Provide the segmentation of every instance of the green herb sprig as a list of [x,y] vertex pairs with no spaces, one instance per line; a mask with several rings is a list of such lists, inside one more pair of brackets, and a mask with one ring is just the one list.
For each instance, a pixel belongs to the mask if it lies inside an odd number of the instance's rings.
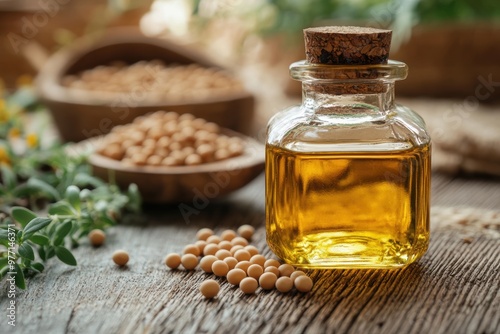
[[3,100],[0,96],[0,281],[9,277],[14,277],[16,286],[21,289],[27,288],[25,279],[43,271],[48,260],[55,257],[67,265],[75,266],[77,262],[70,249],[77,247],[93,228],[104,230],[116,224],[125,212],[139,212],[141,207],[141,197],[135,184],[130,185],[127,191],[123,192],[116,185],[107,183],[93,176],[84,156],[80,155],[68,154],[68,146],[56,143],[40,144],[41,135],[26,131],[23,120],[26,107],[34,102],[30,99],[27,101],[16,99],[16,93]]
[[50,205],[46,216],[39,216],[34,212],[26,208],[17,206],[11,208],[11,217],[4,217],[0,229],[0,244],[6,247],[6,251],[0,253],[0,280],[4,278],[10,273],[14,273],[16,285],[23,290],[26,286],[24,277],[31,276],[44,270],[44,263],[55,256],[66,265],[76,266],[77,262],[70,249],[78,246],[82,238],[86,237],[91,230],[96,229],[106,230],[108,227],[116,225],[117,219],[124,210],[129,209],[135,211],[140,207],[140,197],[136,185],[132,183],[126,193],[121,193],[116,186],[103,185],[92,190],[86,189],[81,190],[76,186],[72,185],[68,187],[62,199]]

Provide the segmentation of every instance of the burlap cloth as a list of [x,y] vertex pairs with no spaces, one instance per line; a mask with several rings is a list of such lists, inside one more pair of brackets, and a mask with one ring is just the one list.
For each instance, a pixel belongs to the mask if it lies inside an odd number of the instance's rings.
[[419,113],[426,121],[433,143],[432,165],[434,170],[454,174],[462,173],[485,174],[500,176],[500,106],[479,105],[473,97],[462,100],[438,100],[416,99],[399,101]]
[[500,211],[494,210],[488,210],[483,208],[461,207],[449,207],[433,206],[431,209],[431,233],[442,231],[452,231],[457,238],[462,238],[466,243],[479,236],[484,236],[496,239],[500,239]]

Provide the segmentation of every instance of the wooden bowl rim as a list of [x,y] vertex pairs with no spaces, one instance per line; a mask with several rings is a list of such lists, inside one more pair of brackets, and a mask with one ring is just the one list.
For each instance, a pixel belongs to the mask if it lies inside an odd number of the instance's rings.
[[[87,159],[91,166],[123,173],[165,175],[187,175],[235,171],[258,166],[264,167],[265,161],[265,146],[252,138],[228,129],[223,129],[222,134],[239,137],[245,141],[245,149],[242,155],[215,162],[206,163],[194,166],[128,166],[124,165],[120,162],[93,152],[99,140],[102,140],[103,136],[90,138],[74,145],[71,154],[87,152],[90,153]],[[222,166],[226,168],[219,168]]]
[[[71,104],[76,104],[90,106],[104,106],[112,104],[117,107],[128,106],[127,102],[117,103],[118,97],[130,95],[126,92],[114,94],[110,92],[109,97],[103,98],[102,94],[94,94],[88,91],[65,87],[59,83],[61,78],[69,68],[86,54],[110,46],[128,44],[147,44],[159,47],[181,55],[203,66],[216,68],[231,72],[216,64],[198,52],[170,40],[146,36],[137,29],[128,27],[110,29],[96,40],[94,35],[81,37],[69,46],[54,53],[47,61],[39,73],[35,81],[37,93],[42,100]],[[155,107],[164,108],[193,105],[200,105],[238,100],[253,97],[247,90],[240,93],[211,96],[207,98],[190,100],[184,103],[177,101],[159,100],[155,98],[147,98],[136,104],[138,108],[144,107],[149,108]]]

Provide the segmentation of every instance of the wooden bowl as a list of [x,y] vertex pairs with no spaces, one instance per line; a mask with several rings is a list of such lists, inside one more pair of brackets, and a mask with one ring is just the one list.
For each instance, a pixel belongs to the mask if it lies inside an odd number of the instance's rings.
[[97,93],[66,87],[61,84],[64,75],[72,74],[117,60],[132,63],[142,60],[160,59],[166,63],[188,64],[195,63],[208,67],[220,67],[191,50],[166,40],[146,37],[135,29],[122,28],[112,30],[96,41],[88,37],[78,40],[69,48],[59,51],[49,58],[39,73],[36,82],[37,91],[41,100],[50,110],[60,134],[65,141],[77,141],[108,133],[113,126],[129,123],[138,116],[159,110],[174,111],[181,113],[189,113],[242,133],[249,133],[253,114],[254,102],[253,96],[246,92],[202,99],[182,100],[166,100],[162,101],[135,94]]
[[246,185],[263,171],[265,158],[263,145],[251,138],[226,129],[223,133],[229,136],[237,136],[245,141],[245,149],[242,155],[224,160],[195,166],[177,166],[173,167],[159,166],[132,166],[124,165],[120,161],[114,160],[93,152],[103,137],[96,137],[78,143],[76,147],[78,153],[86,152],[90,153],[88,160],[92,167],[94,175],[106,180],[113,179],[120,187],[125,188],[132,183],[136,183],[145,202],[154,203],[176,203],[185,202],[190,203],[194,209],[199,210],[202,206],[206,206],[210,200],[230,193]]

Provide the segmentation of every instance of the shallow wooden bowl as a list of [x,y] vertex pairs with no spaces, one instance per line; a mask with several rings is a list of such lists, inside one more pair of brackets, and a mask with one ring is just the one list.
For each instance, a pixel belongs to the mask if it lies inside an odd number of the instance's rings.
[[92,138],[78,143],[76,151],[90,153],[88,160],[93,168],[94,175],[106,180],[114,179],[120,187],[125,188],[132,183],[136,183],[145,202],[156,203],[191,203],[191,207],[198,210],[207,205],[209,201],[215,198],[226,195],[246,185],[261,173],[264,168],[264,146],[252,138],[227,130],[223,133],[232,136],[237,136],[245,141],[245,150],[242,155],[225,160],[193,166],[177,166],[173,167],[159,166],[127,166],[116,160],[111,159],[93,152],[99,144],[101,137]]
[[133,63],[142,60],[160,59],[166,63],[188,64],[195,63],[209,67],[220,67],[192,50],[166,40],[147,37],[135,29],[122,28],[112,30],[97,40],[85,38],[78,40],[70,47],[56,53],[48,59],[40,71],[36,81],[37,92],[42,102],[49,108],[63,140],[68,141],[77,141],[108,133],[113,126],[129,123],[138,116],[159,110],[174,111],[181,113],[189,113],[242,133],[249,133],[253,115],[254,101],[252,95],[246,92],[221,96],[219,95],[201,99],[179,100],[158,100],[135,94],[98,93],[66,87],[61,84],[63,76],[72,74],[117,60]]

